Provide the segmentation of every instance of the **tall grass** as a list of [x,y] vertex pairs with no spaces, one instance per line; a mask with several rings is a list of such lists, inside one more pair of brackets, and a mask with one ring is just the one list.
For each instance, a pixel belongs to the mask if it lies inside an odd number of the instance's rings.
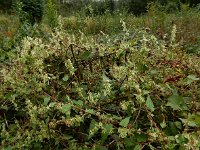
[[[121,19],[125,22],[127,27],[129,30],[142,29],[148,28],[149,32],[153,33],[156,37],[161,38],[165,38],[166,35],[170,35],[171,29],[175,23],[177,28],[177,33],[176,40],[184,45],[185,49],[192,46],[189,46],[195,43],[198,43],[199,39],[200,31],[200,14],[197,8],[191,8],[187,5],[182,4],[180,10],[176,10],[176,12],[172,13],[168,13],[166,9],[161,8],[161,6],[156,6],[159,4],[151,4],[148,8],[148,13],[144,15],[137,17],[133,15],[126,13],[119,12],[117,11],[111,15],[111,14],[107,13],[103,15],[95,16],[86,16],[82,14],[77,14],[69,17],[65,17],[64,26],[67,32],[78,33],[80,31],[86,34],[90,34],[94,35],[103,32],[110,35],[120,33],[122,30],[122,25],[120,21]],[[193,46],[193,51],[195,51],[194,48]]]

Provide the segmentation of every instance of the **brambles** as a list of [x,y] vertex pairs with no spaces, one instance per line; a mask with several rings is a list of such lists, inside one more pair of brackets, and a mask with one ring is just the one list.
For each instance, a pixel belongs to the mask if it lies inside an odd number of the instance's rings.
[[79,35],[72,35],[65,32],[62,27],[62,18],[60,18],[60,25],[52,31],[48,38],[36,37],[25,37],[14,53],[9,57],[10,65],[2,65],[0,80],[0,90],[1,104],[0,111],[1,148],[26,149],[46,149],[53,148],[61,149],[65,148],[70,149],[86,149],[90,148],[97,149],[129,149],[150,148],[171,149],[185,147],[192,149],[198,148],[200,139],[198,130],[199,126],[199,80],[199,58],[195,56],[190,56],[180,49],[175,40],[176,31],[174,26],[172,31],[172,35],[166,38],[166,40],[156,38],[154,35],[145,30],[140,29],[134,30],[127,28],[126,23],[122,20],[123,30],[119,35],[114,37],[104,34],[97,37],[84,35],[83,33]]
[[[198,149],[200,145],[200,120],[200,101],[200,78],[198,50],[199,16],[196,10],[184,5],[184,11],[168,14],[164,11],[160,11],[154,4],[149,5],[148,14],[140,17],[114,12],[113,14],[108,13],[102,16],[87,16],[75,15],[68,18],[57,17],[54,4],[49,2],[48,9],[44,23],[33,26],[24,23],[12,38],[12,32],[17,27],[6,24],[14,24],[8,17],[0,17],[0,26],[2,37],[7,36],[3,40],[0,52],[0,149],[84,149],[192,149]],[[189,54],[186,48],[190,49],[195,54]]]

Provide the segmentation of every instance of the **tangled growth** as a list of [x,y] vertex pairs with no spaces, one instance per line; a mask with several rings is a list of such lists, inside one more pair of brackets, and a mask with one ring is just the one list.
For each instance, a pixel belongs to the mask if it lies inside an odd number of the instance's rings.
[[200,125],[200,116],[199,112],[200,106],[200,86],[199,82],[200,70],[199,72],[200,64],[199,57],[186,53],[175,39],[176,33],[176,25],[173,26],[171,34],[165,39],[158,39],[154,35],[143,29],[127,30],[126,23],[122,21],[123,27],[122,35],[113,37],[106,35],[86,36],[82,33],[75,35],[69,34],[64,31],[61,24],[47,38],[31,37],[25,37],[16,49],[16,51],[9,56],[9,60],[1,63],[0,90],[0,130],[1,148],[24,149],[97,149],[183,149],[197,149],[200,145],[199,129]]

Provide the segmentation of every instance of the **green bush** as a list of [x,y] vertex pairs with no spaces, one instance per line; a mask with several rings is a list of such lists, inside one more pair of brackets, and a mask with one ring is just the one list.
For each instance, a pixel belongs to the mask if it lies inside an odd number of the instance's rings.
[[199,129],[200,125],[199,121],[200,117],[198,111],[200,107],[199,61],[198,57],[189,55],[184,52],[175,40],[176,34],[176,26],[174,25],[172,31],[167,40],[158,39],[152,34],[144,30],[132,30],[126,27],[126,23],[122,21],[123,30],[118,36],[114,36],[103,35],[99,36],[71,35],[66,33],[61,26],[53,32],[49,38],[25,37],[16,49],[16,53],[11,53],[9,59],[9,64],[1,64],[0,77],[0,129],[1,149],[112,149],[179,149],[183,148],[190,149],[198,149],[200,145]]
[[33,25],[36,23],[40,23],[42,19],[43,15],[44,4],[44,0],[22,0],[20,1],[21,3],[21,12],[19,13],[22,13],[22,17],[20,18],[22,22],[25,20],[29,23]]
[[[30,26],[24,22],[16,32],[18,23],[17,17],[0,16],[0,39],[2,39],[0,49],[0,149],[79,149],[95,149],[198,149],[200,145],[200,116],[199,112],[200,108],[200,74],[199,45],[200,19],[198,8],[190,9],[188,5],[180,5],[181,9],[175,13],[167,13],[167,9],[158,4],[150,4],[148,8],[148,14],[140,17],[124,13],[117,12],[93,16],[75,15],[68,18],[58,18],[54,3],[49,1],[44,23],[39,26]],[[50,29],[48,25],[54,29]]]
[[45,9],[45,17],[44,15],[47,24],[53,29],[54,28],[57,26],[58,26],[58,18],[57,9],[56,5],[53,0],[47,0],[47,2],[45,6],[46,6]]
[[6,1],[4,0],[0,0],[0,11],[9,12],[10,12],[11,8],[12,8],[12,0],[6,0]]

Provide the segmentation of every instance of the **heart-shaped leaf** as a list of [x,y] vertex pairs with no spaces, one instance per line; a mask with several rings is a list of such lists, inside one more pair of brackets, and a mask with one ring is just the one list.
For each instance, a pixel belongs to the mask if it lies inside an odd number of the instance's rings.
[[130,117],[127,117],[120,122],[120,126],[127,127],[130,120]]

